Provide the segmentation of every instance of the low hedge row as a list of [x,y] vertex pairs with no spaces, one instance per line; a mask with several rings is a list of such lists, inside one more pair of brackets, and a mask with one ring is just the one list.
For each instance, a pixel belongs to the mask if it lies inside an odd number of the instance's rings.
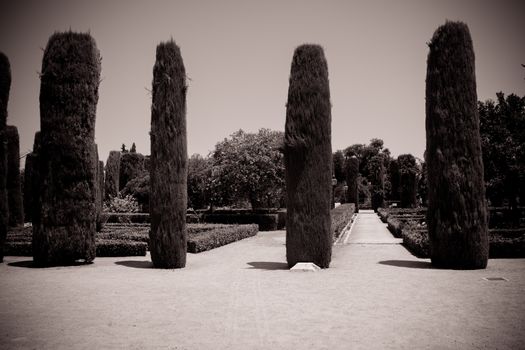
[[[389,217],[387,220],[389,229],[395,237],[402,238],[405,246],[411,253],[420,258],[429,258],[430,254],[430,247],[427,227],[419,222],[412,220],[401,220],[398,218],[393,218]],[[525,228],[517,229],[489,229],[489,258],[525,258]]]
[[258,226],[254,224],[249,225],[230,225],[226,227],[217,228],[210,230],[202,231],[198,233],[188,234],[188,252],[193,253],[197,253],[209,250],[249,237],[257,235],[258,230]]
[[337,240],[346,226],[352,219],[355,212],[355,203],[347,203],[339,206],[331,210],[331,225],[333,241]]
[[278,229],[279,217],[277,213],[268,214],[262,213],[261,214],[257,213],[217,213],[205,213],[201,215],[201,220],[207,223],[230,224],[257,224],[260,231],[273,231]]
[[96,239],[96,257],[112,257],[135,256],[145,256],[147,250],[148,244],[144,242],[140,241],[136,241],[124,239]]

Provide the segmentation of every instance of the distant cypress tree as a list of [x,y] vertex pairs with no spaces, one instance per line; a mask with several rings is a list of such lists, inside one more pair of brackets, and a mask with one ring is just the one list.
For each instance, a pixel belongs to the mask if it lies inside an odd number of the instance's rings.
[[385,172],[383,156],[379,154],[372,157],[369,162],[371,189],[371,202],[372,208],[375,212],[376,210],[384,205],[384,182]]
[[388,169],[391,186],[390,197],[391,200],[399,200],[400,194],[400,176],[398,163],[396,159],[392,159],[389,164],[389,169]]
[[398,157],[397,162],[399,166],[400,182],[400,206],[403,208],[415,208],[417,205],[417,175],[418,171],[415,157],[410,154],[404,154],[399,156]]
[[11,81],[11,72],[9,60],[4,53],[0,52],[0,262],[3,262],[5,237],[6,239],[7,232],[9,207],[8,209],[7,182],[7,142],[5,133],[7,116],[7,107],[9,96]]
[[41,74],[40,105],[41,125],[41,148],[39,154],[39,183],[40,209],[39,222],[33,226],[33,246],[34,262],[38,265],[54,265],[71,264],[77,260],[92,261],[95,257],[95,225],[96,221],[95,192],[94,135],[100,73],[100,55],[94,40],[89,34],[67,32],[53,34],[50,38],[44,53]]
[[328,268],[331,260],[332,240],[330,212],[332,191],[331,108],[327,64],[322,47],[317,45],[302,45],[295,50],[292,62],[289,83],[285,130],[284,153],[287,200],[286,243],[287,261],[290,268],[299,262],[312,262],[323,268]]
[[35,133],[34,139],[33,150],[31,153],[30,178],[31,183],[27,183],[26,188],[30,189],[31,197],[31,206],[27,208],[30,210],[31,221],[34,225],[40,223],[40,195],[39,158],[41,142],[41,135],[40,131]]
[[102,214],[103,210],[104,190],[104,161],[98,161],[97,164],[96,190],[96,197],[95,201],[96,209],[96,231],[99,232],[101,231],[103,227]]
[[136,146],[134,142],[133,142],[131,147],[130,150],[131,153],[136,153]]
[[140,153],[123,152],[125,153],[121,153],[120,159],[119,174],[119,190],[122,190],[127,184],[129,182],[134,179],[140,175],[144,172],[144,163],[145,157]]
[[355,209],[356,213],[359,212],[359,192],[358,188],[359,168],[359,159],[355,155],[350,157],[347,161],[346,172],[346,180],[348,188],[347,195],[348,196],[347,201],[349,203],[355,203]]
[[151,129],[150,135],[151,139],[150,206],[151,223],[150,240],[150,247],[152,262],[156,268],[184,268],[186,263],[187,239],[186,219],[187,199],[187,170],[188,164],[186,130],[186,74],[179,47],[172,40],[168,42],[159,44],[156,51],[156,60],[153,70]]
[[112,198],[117,196],[119,192],[119,184],[120,168],[120,164],[121,152],[117,151],[110,151],[108,158],[106,162],[105,171],[105,187],[104,196],[105,200],[109,200]]
[[429,45],[430,49],[427,61],[426,96],[426,161],[428,168],[428,209],[427,216],[432,264],[439,267],[469,269],[486,268],[489,249],[486,205],[477,102],[474,56],[472,41],[467,25],[460,22],[448,22],[437,29]]
[[24,214],[24,218],[25,222],[32,222],[33,193],[32,185],[33,181],[33,176],[34,178],[33,172],[35,161],[35,156],[32,151],[31,153],[26,154],[26,158],[24,170],[24,187],[23,196]]
[[7,148],[7,187],[8,197],[9,217],[8,222],[9,226],[14,227],[24,224],[24,211],[21,186],[20,165],[20,151],[18,130],[16,126],[6,126]]

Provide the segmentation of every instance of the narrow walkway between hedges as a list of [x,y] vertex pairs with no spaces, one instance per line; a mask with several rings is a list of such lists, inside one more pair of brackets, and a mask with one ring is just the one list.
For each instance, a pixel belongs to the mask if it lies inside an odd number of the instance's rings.
[[353,225],[351,230],[345,240],[345,243],[350,244],[401,244],[403,239],[394,238],[387,228],[385,224],[381,222],[381,221],[377,215],[373,210],[360,210]]

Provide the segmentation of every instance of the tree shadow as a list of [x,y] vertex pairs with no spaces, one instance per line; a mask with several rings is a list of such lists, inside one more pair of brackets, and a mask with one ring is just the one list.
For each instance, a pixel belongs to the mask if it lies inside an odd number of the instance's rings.
[[251,269],[272,270],[288,270],[289,268],[287,263],[279,262],[263,262],[257,261],[255,262],[248,262],[247,264],[251,266],[251,267],[247,269]]
[[433,267],[431,263],[426,261],[401,260],[387,260],[383,261],[379,261],[378,263],[384,265],[399,267],[409,268],[424,269],[432,269]]
[[7,265],[16,267],[31,268],[39,269],[63,267],[74,267],[90,265],[93,263],[91,262],[86,262],[80,261],[68,264],[60,265],[47,265],[49,266],[35,264],[33,260],[22,260],[24,261],[19,261],[8,263]]
[[125,261],[119,261],[115,262],[115,264],[132,268],[150,269],[154,268],[153,263],[150,261],[141,261],[131,260],[127,260]]

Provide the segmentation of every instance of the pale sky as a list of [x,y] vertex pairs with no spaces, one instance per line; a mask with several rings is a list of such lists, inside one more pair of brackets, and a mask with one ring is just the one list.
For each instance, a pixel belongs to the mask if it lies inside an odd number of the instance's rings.
[[22,153],[32,148],[34,134],[39,128],[39,73],[44,48],[50,35],[57,30],[91,31],[103,58],[96,127],[96,141],[101,159],[105,161],[110,150],[118,150],[123,142],[129,147],[135,141],[138,152],[149,154],[150,140],[151,97],[150,93],[156,45],[171,38],[180,46],[189,81],[187,101],[188,153],[208,154],[218,142],[240,128],[252,132],[265,128],[284,130],[289,73],[294,48],[306,42],[323,45],[328,63],[332,108],[332,151],[357,143],[367,143],[372,138],[382,138],[394,156],[409,152],[422,159],[425,146],[425,87],[427,44],[436,28],[448,19],[465,21],[470,29],[475,48],[478,100],[494,99],[497,91],[525,96],[525,45],[525,1],[393,1],[326,1],[246,0],[144,1],[16,1],[0,1],[0,49],[11,59],[12,81],[7,124],[18,126]]

